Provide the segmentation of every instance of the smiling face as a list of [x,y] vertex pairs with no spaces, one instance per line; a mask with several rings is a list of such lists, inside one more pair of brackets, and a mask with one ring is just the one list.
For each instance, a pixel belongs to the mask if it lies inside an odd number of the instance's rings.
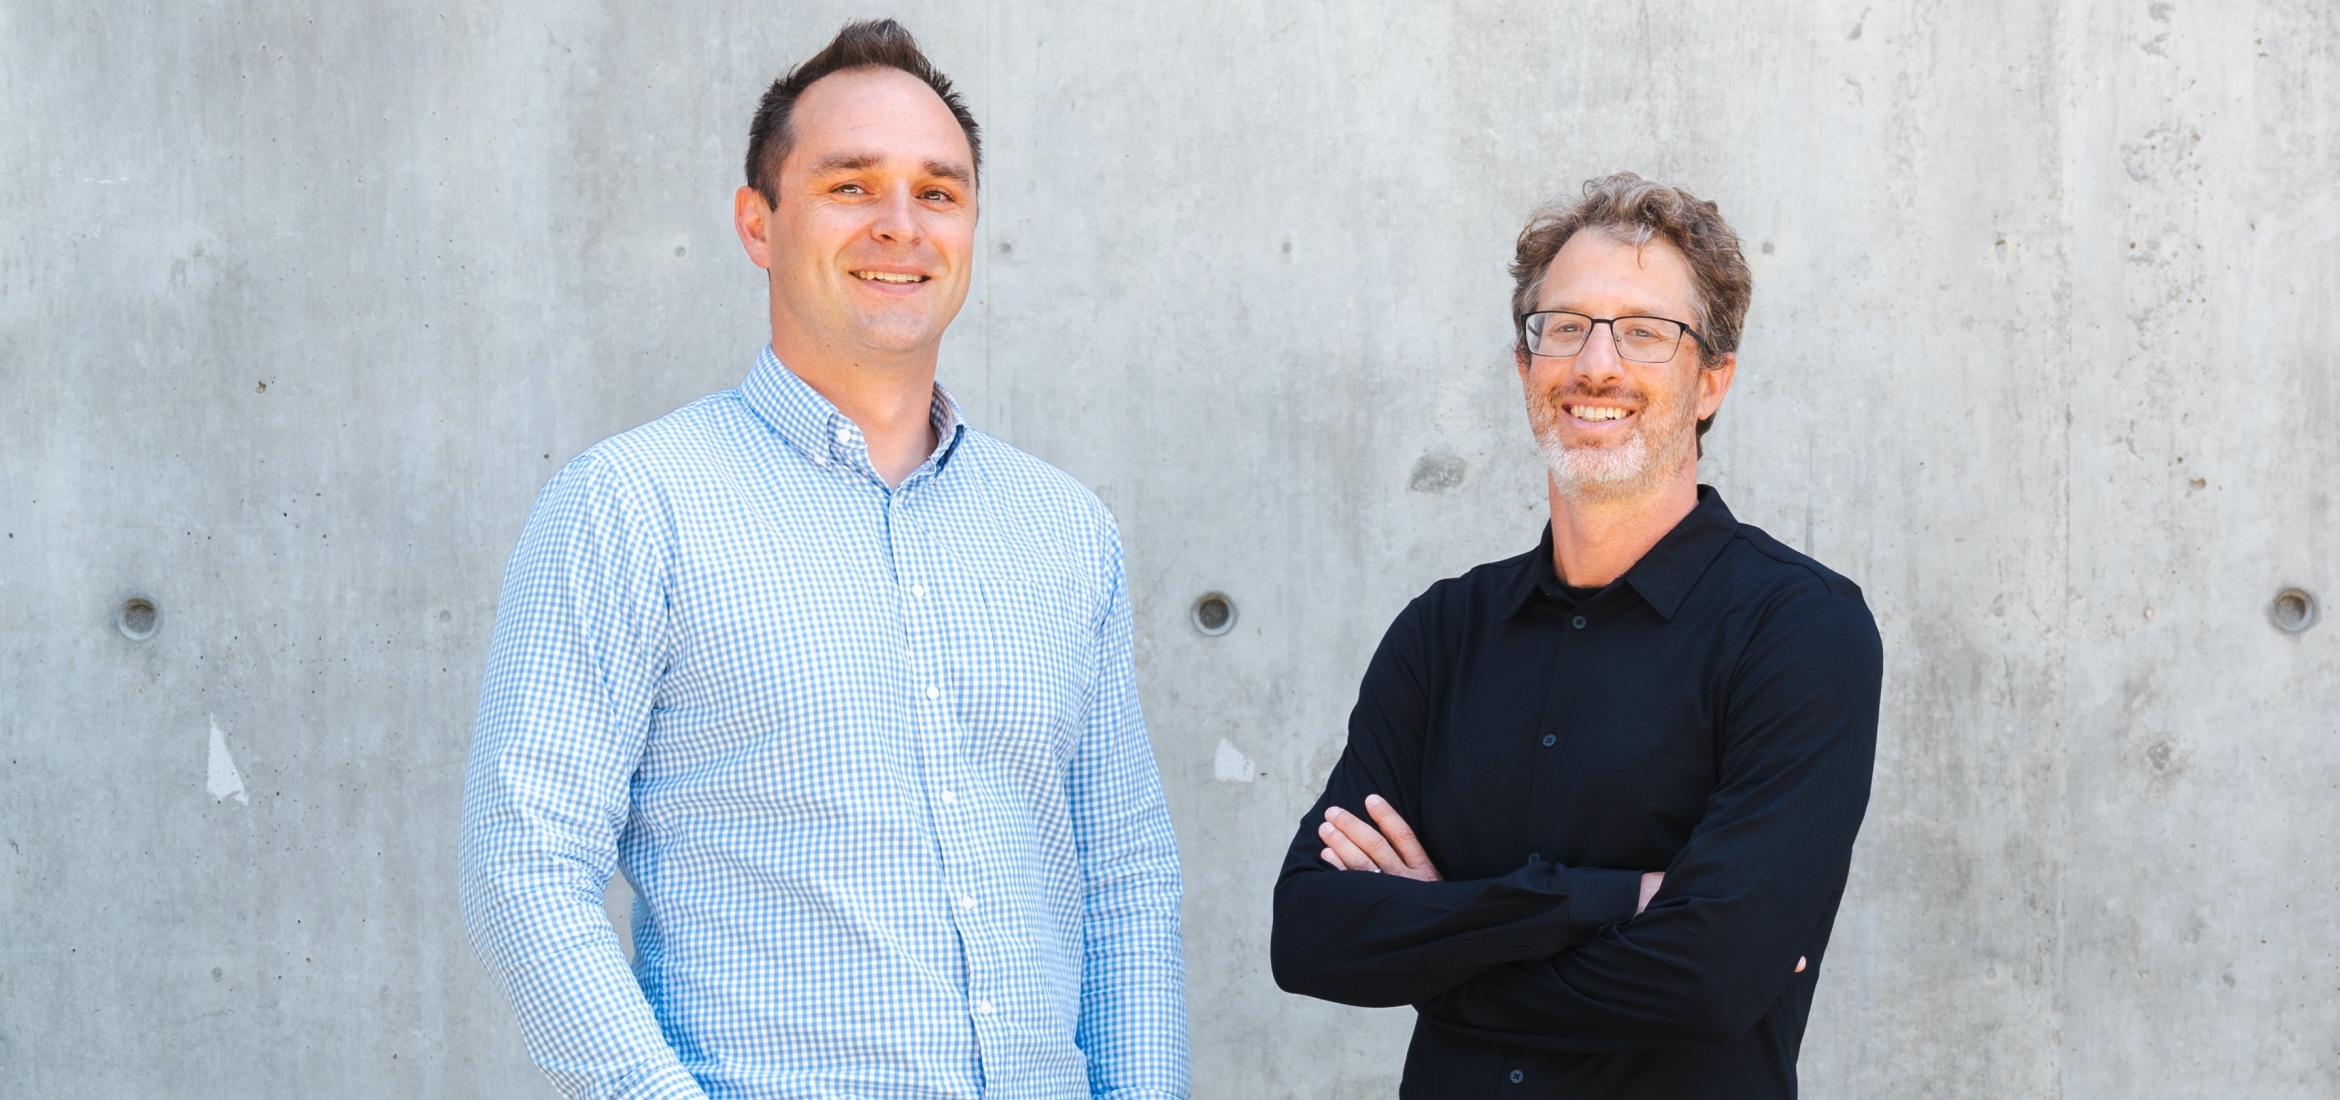
[[752,260],[770,271],[775,351],[792,366],[811,367],[813,356],[867,367],[932,364],[944,331],[968,293],[977,216],[973,156],[967,138],[943,101],[919,79],[892,68],[863,68],[834,73],[807,86],[789,117],[790,148],[778,172],[772,206],[752,188],[741,187],[736,200],[739,232]]
[[[1575,500],[1622,500],[1648,495],[1678,478],[1695,479],[1696,422],[1718,410],[1735,368],[1735,356],[1725,355],[1718,364],[1702,366],[1702,351],[1695,337],[1685,335],[1670,363],[1640,363],[1619,358],[1609,325],[1597,325],[1580,353],[1566,357],[1521,354],[1518,361],[1532,427],[1560,494]],[[1701,317],[1691,269],[1679,251],[1661,238],[1638,246],[1606,229],[1589,228],[1568,239],[1547,267],[1534,309],[1565,310],[1594,317],[1657,316],[1697,326]]]

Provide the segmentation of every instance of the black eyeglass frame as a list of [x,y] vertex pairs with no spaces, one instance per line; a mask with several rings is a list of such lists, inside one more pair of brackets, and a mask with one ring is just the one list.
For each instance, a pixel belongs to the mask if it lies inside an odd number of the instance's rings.
[[[1606,323],[1610,327],[1612,346],[1622,360],[1655,364],[1671,362],[1677,356],[1681,335],[1686,335],[1698,341],[1703,351],[1707,346],[1702,335],[1688,323],[1656,315],[1629,315],[1612,318],[1597,318],[1577,311],[1561,310],[1541,310],[1518,316],[1517,320],[1522,346],[1527,348],[1530,354],[1553,358],[1570,358],[1583,353],[1583,348],[1590,344],[1592,328]],[[1660,321],[1677,326],[1681,331],[1667,357],[1661,360],[1641,360],[1628,357],[1617,335],[1617,322],[1634,319]],[[1586,318],[1588,322],[1584,344],[1575,352],[1564,355],[1535,351],[1536,339],[1531,335],[1526,322],[1535,317],[1561,314]]]

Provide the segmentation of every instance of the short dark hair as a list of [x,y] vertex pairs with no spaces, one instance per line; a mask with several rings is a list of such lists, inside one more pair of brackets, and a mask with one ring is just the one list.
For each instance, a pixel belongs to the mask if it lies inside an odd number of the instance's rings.
[[[1569,239],[1585,230],[1601,230],[1638,246],[1662,238],[1680,252],[1691,270],[1699,315],[1695,319],[1703,366],[1717,366],[1724,355],[1736,350],[1751,297],[1752,276],[1738,238],[1712,201],[1702,200],[1683,189],[1622,172],[1585,182],[1581,200],[1552,202],[1538,209],[1519,235],[1511,271],[1515,281],[1513,305],[1516,354],[1528,355],[1522,319],[1535,307],[1547,269]],[[1712,425],[1712,415],[1697,422],[1697,434],[1702,437]]]
[[792,144],[790,119],[797,100],[809,85],[836,72],[872,67],[894,68],[916,77],[933,90],[951,112],[967,139],[979,179],[981,162],[980,128],[950,80],[936,69],[919,48],[909,31],[891,18],[847,23],[827,46],[773,83],[763,96],[751,124],[745,166],[747,184],[757,190],[769,204],[777,204],[777,175]]

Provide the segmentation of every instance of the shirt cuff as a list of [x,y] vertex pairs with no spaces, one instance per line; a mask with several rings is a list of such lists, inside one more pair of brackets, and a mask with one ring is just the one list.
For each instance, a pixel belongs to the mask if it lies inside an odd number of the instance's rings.
[[1629,920],[1635,916],[1639,901],[1642,872],[1601,868],[1568,868],[1566,872],[1568,889],[1567,914],[1569,936],[1572,944],[1589,940],[1603,928]]

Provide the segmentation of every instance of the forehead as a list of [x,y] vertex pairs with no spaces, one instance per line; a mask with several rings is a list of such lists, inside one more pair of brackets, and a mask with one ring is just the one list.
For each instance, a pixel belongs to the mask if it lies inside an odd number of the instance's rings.
[[947,105],[922,81],[898,69],[875,67],[842,71],[822,78],[805,88],[789,116],[790,163],[816,163],[833,153],[847,150],[884,159],[900,158],[920,162],[933,161],[969,166],[973,156],[965,135]]
[[1587,229],[1571,237],[1547,266],[1535,308],[1593,310],[1607,316],[1645,311],[1685,320],[1694,313],[1697,300],[1692,270],[1680,250],[1660,236],[1640,245],[1610,229]]

